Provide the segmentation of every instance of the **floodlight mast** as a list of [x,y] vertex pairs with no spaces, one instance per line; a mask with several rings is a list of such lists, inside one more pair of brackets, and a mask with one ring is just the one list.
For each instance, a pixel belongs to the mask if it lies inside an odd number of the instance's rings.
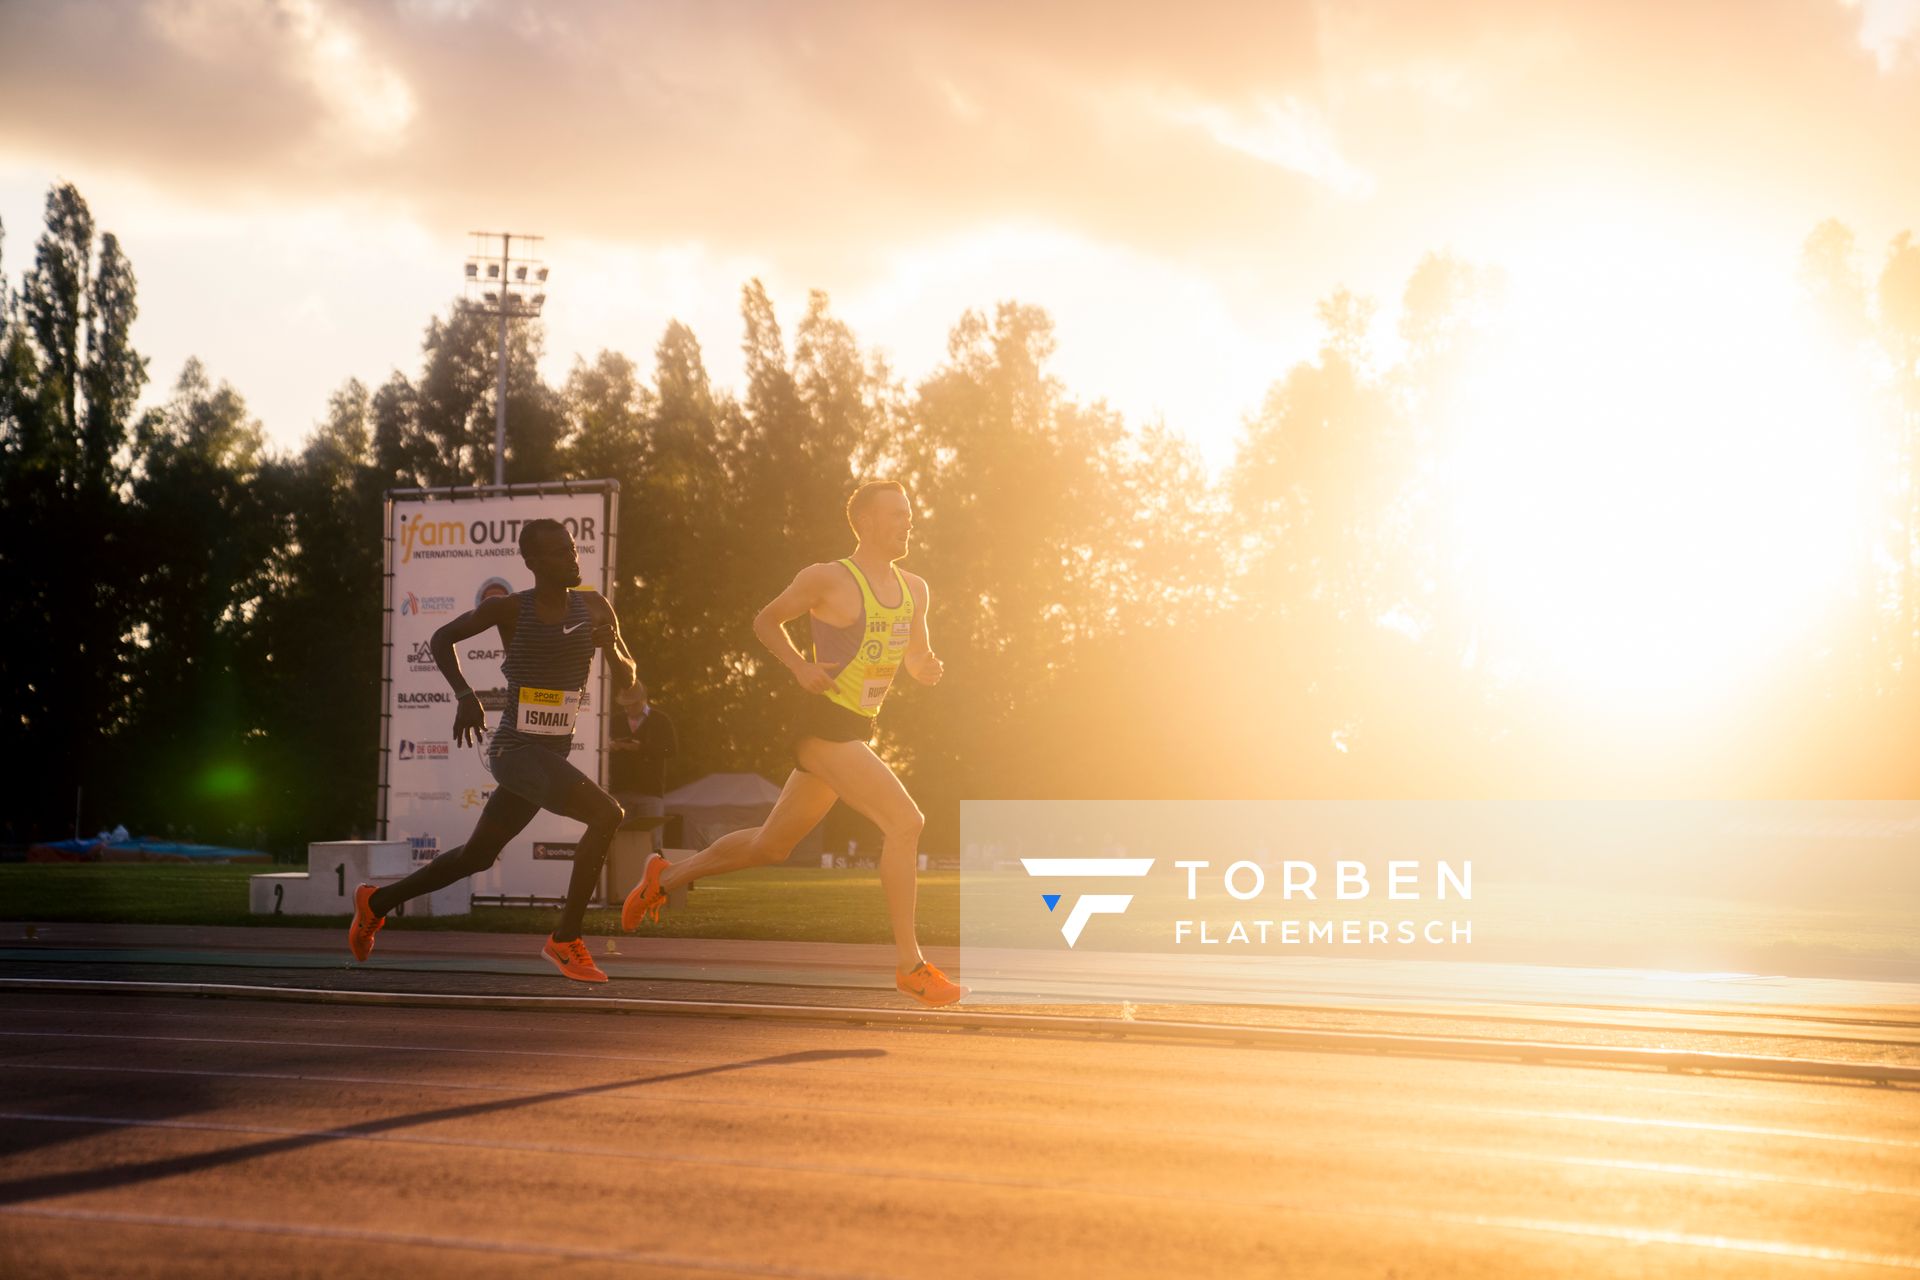
[[[472,231],[473,244],[465,267],[466,305],[479,313],[498,316],[497,376],[493,470],[495,485],[504,485],[508,322],[510,318],[538,318],[546,300],[545,290],[530,294],[513,286],[526,283],[530,275],[544,286],[549,270],[536,256],[544,237],[520,233],[501,233]],[[519,258],[512,254],[516,240],[524,247]],[[497,280],[497,290],[487,291],[486,284]]]

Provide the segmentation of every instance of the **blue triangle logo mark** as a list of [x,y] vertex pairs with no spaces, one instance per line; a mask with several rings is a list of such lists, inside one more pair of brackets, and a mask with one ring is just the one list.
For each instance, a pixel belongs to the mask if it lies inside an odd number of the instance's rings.
[[1052,912],[1056,907],[1062,895],[1056,893],[1054,894],[1045,894],[1041,895],[1046,904],[1049,911]]

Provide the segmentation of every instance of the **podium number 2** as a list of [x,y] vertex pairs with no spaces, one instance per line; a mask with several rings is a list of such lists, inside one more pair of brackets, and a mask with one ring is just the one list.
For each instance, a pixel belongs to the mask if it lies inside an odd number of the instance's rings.
[[336,873],[338,885],[338,896],[345,897],[345,878],[344,874],[345,870],[344,864],[338,864],[336,868]]
[[278,915],[282,913],[282,908],[284,893],[284,885],[276,883],[273,887],[274,891],[274,907],[273,914]]

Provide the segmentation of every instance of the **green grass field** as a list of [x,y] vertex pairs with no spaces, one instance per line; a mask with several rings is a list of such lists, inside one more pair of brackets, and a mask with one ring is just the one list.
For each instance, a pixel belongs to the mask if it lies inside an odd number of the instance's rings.
[[[277,867],[239,866],[0,864],[0,919],[34,922],[64,922],[341,927],[340,917],[251,916],[247,908],[247,877]],[[662,924],[643,928],[655,936],[885,944],[891,940],[877,870],[754,869],[704,881],[692,891],[686,909],[662,913]],[[958,944],[959,876],[952,870],[920,874],[918,909],[921,942],[928,945]],[[391,921],[390,928],[547,933],[556,913],[550,908],[481,908],[464,917]],[[584,930],[592,935],[618,932],[618,911],[601,909],[588,911]]]

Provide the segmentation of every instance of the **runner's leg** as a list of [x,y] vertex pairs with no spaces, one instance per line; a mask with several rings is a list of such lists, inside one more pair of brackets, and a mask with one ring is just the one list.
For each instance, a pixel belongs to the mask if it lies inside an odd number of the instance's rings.
[[820,739],[804,739],[796,751],[805,772],[815,776],[880,828],[883,838],[880,871],[901,972],[911,971],[924,960],[917,941],[915,911],[918,843],[924,824],[924,815],[886,764],[863,741],[831,742]]
[[490,868],[509,841],[519,834],[539,810],[538,804],[502,787],[496,787],[467,842],[448,850],[393,885],[377,888],[368,901],[375,916],[383,916],[401,904]]
[[834,789],[819,777],[800,769],[793,770],[763,825],[729,833],[689,859],[670,866],[659,876],[662,890],[673,890],[707,876],[783,861],[814,826],[825,816],[837,799]]
[[585,910],[597,883],[612,838],[625,815],[621,805],[605,790],[558,757],[553,757],[554,764],[574,775],[574,780],[562,790],[552,807],[557,814],[586,823],[586,830],[576,844],[567,897],[558,926],[552,935],[555,942],[567,942],[578,938]]

